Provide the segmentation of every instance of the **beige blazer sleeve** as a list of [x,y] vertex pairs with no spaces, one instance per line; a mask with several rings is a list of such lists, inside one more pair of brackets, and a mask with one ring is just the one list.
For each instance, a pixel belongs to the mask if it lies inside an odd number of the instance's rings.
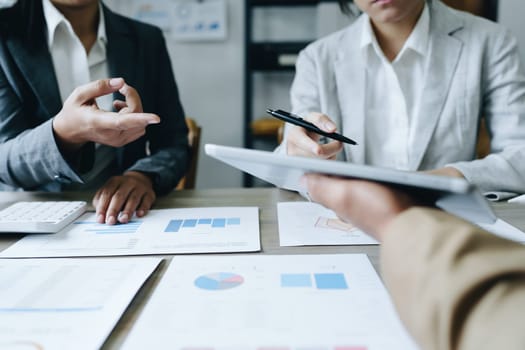
[[381,264],[384,280],[391,293],[401,318],[422,349],[525,349],[525,247],[513,242],[504,240],[440,211],[429,209],[415,208],[403,213],[390,225],[382,246],[382,259]]

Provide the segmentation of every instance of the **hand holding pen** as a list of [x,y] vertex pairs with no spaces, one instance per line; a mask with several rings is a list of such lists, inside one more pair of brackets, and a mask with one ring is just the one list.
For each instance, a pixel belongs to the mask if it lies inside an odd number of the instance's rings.
[[[355,141],[336,133],[336,124],[327,116],[320,113],[311,113],[304,118],[292,114],[281,110],[267,110],[267,112],[273,116],[292,124],[287,133],[287,154],[290,155],[312,157],[328,159],[335,159],[336,155],[342,150],[343,146],[342,142],[353,145],[357,144]],[[322,144],[318,143],[322,137],[336,140],[331,142]]]

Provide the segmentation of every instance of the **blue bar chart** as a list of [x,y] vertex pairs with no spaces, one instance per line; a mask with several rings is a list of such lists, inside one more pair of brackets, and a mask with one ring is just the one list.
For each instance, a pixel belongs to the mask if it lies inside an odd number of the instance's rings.
[[130,221],[129,223],[123,224],[110,225],[102,224],[92,221],[78,221],[73,224],[78,225],[85,225],[86,227],[83,231],[98,234],[131,234],[136,233],[139,229],[143,221]]
[[225,228],[229,226],[241,226],[241,218],[237,217],[231,217],[229,218],[198,218],[176,219],[170,220],[164,231],[164,232],[169,233],[177,233],[182,232],[186,229],[193,229],[198,228],[201,226],[214,229],[218,229]]
[[341,290],[348,289],[348,287],[344,273],[316,273],[312,274],[306,273],[289,273],[285,274],[281,274],[280,279],[282,288],[313,288],[315,283],[315,288],[319,290]]

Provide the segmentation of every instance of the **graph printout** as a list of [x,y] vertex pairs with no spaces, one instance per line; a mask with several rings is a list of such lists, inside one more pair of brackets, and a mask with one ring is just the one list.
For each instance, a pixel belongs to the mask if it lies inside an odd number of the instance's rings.
[[86,213],[59,233],[47,235],[28,235],[1,253],[0,257],[62,257],[85,256],[107,256],[194,253],[243,252],[260,251],[258,207],[216,207],[214,208],[192,208],[151,210],[145,218],[134,218],[130,223],[113,225],[97,224],[95,213]]
[[135,295],[146,280],[162,260],[150,258],[121,258],[119,259],[55,259],[51,260],[33,259],[29,260],[9,259],[0,260],[0,349],[96,349],[100,348]]
[[194,350],[198,349],[215,350],[232,349],[255,350],[267,349],[276,350],[409,350],[417,348],[400,322],[387,293],[366,255],[293,255],[175,256],[123,346],[124,350],[153,349]]
[[377,241],[349,223],[344,222],[337,218],[336,214],[332,211],[316,203],[308,202],[282,202],[278,204],[278,214],[280,246],[328,245],[377,245]]

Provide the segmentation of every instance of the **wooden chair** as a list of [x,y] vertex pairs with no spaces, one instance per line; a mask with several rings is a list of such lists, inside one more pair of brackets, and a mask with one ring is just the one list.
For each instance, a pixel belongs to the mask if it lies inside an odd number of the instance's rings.
[[199,155],[200,146],[201,128],[194,119],[188,117],[185,119],[186,123],[189,130],[188,135],[188,141],[190,146],[191,152],[191,159],[189,167],[187,172],[185,176],[181,179],[176,188],[177,190],[188,189],[194,189],[195,187],[197,172],[197,167]]

